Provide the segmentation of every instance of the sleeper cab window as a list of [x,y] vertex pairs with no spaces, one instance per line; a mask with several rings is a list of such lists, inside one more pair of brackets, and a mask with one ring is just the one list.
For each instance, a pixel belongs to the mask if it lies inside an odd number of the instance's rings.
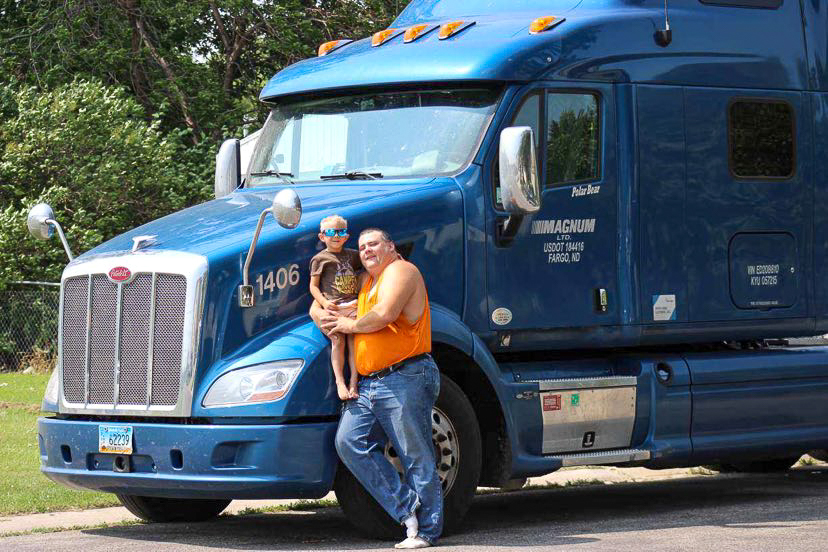
[[730,169],[734,177],[753,179],[788,179],[794,175],[795,168],[794,113],[790,104],[781,101],[736,99],[730,103],[728,117],[730,155],[729,156]]
[[556,186],[600,179],[599,105],[598,97],[593,94],[564,93],[550,92],[547,99],[546,117],[547,121],[546,160],[546,186]]

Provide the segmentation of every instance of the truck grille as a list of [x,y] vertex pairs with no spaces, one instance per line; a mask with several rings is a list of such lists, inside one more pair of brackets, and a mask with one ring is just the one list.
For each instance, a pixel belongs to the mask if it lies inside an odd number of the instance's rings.
[[114,408],[128,406],[137,409],[156,407],[174,407],[179,400],[185,328],[185,312],[188,281],[184,275],[150,272],[138,272],[129,283],[114,284],[105,274],[90,274],[64,279],[62,321],[62,379],[64,400],[68,403],[83,404]]

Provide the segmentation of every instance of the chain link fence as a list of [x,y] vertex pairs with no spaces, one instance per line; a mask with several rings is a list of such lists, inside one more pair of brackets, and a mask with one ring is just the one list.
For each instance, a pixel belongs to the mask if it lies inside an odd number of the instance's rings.
[[7,285],[0,292],[0,371],[15,371],[29,368],[39,371],[45,371],[53,368],[57,353],[57,341],[59,310],[59,284],[40,282],[16,282]]

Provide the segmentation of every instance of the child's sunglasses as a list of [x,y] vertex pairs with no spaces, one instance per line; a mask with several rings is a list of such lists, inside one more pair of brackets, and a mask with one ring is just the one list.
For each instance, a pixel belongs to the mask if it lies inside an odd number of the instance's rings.
[[322,231],[323,234],[328,237],[332,237],[337,236],[342,237],[346,236],[348,232],[347,228],[340,229],[328,228]]

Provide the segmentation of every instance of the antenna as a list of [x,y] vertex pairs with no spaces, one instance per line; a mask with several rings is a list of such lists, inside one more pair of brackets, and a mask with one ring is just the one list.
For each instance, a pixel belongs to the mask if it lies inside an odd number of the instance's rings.
[[665,24],[665,28],[656,31],[654,37],[656,42],[659,46],[666,47],[671,43],[672,39],[672,32],[670,28],[668,12],[668,4],[667,0],[664,0],[664,8]]

